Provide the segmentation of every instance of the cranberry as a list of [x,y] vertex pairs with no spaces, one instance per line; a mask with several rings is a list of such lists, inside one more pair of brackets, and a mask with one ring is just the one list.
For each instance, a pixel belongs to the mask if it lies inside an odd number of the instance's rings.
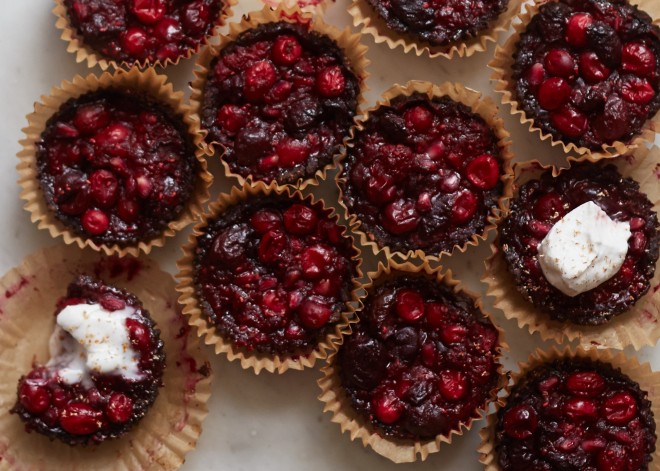
[[627,424],[634,418],[637,413],[637,404],[635,398],[627,392],[620,392],[605,400],[602,407],[602,413],[607,421],[613,425],[622,426]]
[[121,34],[121,43],[126,52],[132,56],[138,58],[143,58],[147,55],[148,35],[144,29],[137,27],[131,27]]
[[99,146],[104,148],[109,154],[123,156],[128,154],[127,150],[123,147],[127,142],[132,131],[125,125],[120,123],[115,123],[109,125],[100,131],[94,136],[93,141]]
[[[180,40],[182,37],[182,28],[180,23],[175,19],[165,17],[157,23],[153,30],[156,37],[161,39],[163,42],[170,43]],[[173,46],[171,59],[175,59],[179,52],[177,47],[172,44],[167,44],[162,47]]]
[[95,433],[101,426],[102,415],[101,412],[95,410],[87,404],[78,402],[74,402],[66,406],[63,410],[60,416],[60,425],[65,431],[74,435],[87,435]]
[[417,322],[424,314],[425,309],[424,304],[424,300],[421,295],[417,291],[410,289],[400,289],[396,295],[396,312],[400,318],[407,322]]
[[318,222],[318,217],[314,209],[301,204],[294,204],[284,212],[284,224],[287,231],[297,235],[305,235],[310,233],[315,229]]
[[504,415],[503,420],[503,427],[506,434],[513,438],[521,440],[531,437],[537,428],[538,422],[538,417],[536,412],[531,406],[525,405],[517,405],[508,410]]
[[147,352],[152,344],[148,328],[136,319],[128,318],[126,321],[126,326],[132,343],[140,352]]
[[551,77],[544,81],[539,88],[538,99],[540,106],[547,110],[556,110],[560,108],[568,102],[572,91],[571,87],[564,79],[557,77]]
[[74,125],[81,133],[92,133],[102,128],[107,125],[109,118],[109,113],[102,104],[90,104],[79,107],[72,121]]
[[120,218],[124,221],[128,223],[132,223],[136,221],[138,217],[139,211],[139,206],[137,202],[131,199],[124,198],[120,200],[117,206],[117,213]]
[[639,76],[645,77],[653,75],[657,67],[655,54],[653,52],[646,44],[639,42],[634,42],[624,45],[621,56],[622,68],[624,71],[631,72]]
[[47,411],[50,406],[50,396],[48,390],[43,386],[34,383],[29,380],[24,380],[19,389],[19,401],[28,412],[39,415]]
[[656,92],[647,80],[634,77],[630,77],[623,80],[621,86],[621,94],[625,100],[634,103],[641,105],[645,105],[655,98]]
[[416,210],[414,202],[407,201],[403,199],[400,199],[388,204],[385,208],[382,219],[382,224],[386,230],[393,234],[400,235],[414,230],[417,226],[419,222],[419,216]]
[[451,220],[457,224],[464,224],[468,222],[476,212],[478,204],[478,200],[474,193],[468,190],[466,190],[459,194],[455,199],[452,205],[451,214]]
[[583,135],[587,129],[588,121],[586,116],[579,111],[569,106],[565,106],[556,111],[551,114],[551,124],[561,133],[570,138],[577,138]]
[[106,293],[99,298],[99,304],[105,309],[109,311],[115,311],[125,309],[126,305],[125,301],[121,299],[110,293]]
[[593,84],[600,82],[608,78],[611,72],[609,68],[608,68],[601,62],[596,53],[592,52],[585,52],[580,55],[579,63],[580,75],[584,78],[586,82]]
[[281,227],[282,223],[282,219],[278,211],[267,209],[261,209],[253,214],[250,219],[250,222],[254,229],[261,234],[264,234],[273,229]]
[[258,248],[258,256],[261,261],[267,263],[274,262],[278,260],[288,245],[288,240],[286,236],[282,231],[275,229],[264,234]]
[[108,207],[114,204],[118,195],[118,181],[112,172],[105,170],[97,170],[89,177],[90,185],[90,192],[96,203],[103,207]]
[[595,397],[601,393],[604,389],[606,384],[604,378],[598,373],[590,371],[580,372],[571,374],[566,380],[566,388],[573,394],[580,397],[591,398]]
[[626,471],[628,469],[628,463],[629,459],[626,450],[621,445],[615,444],[611,444],[604,450],[599,453],[597,457],[597,467],[598,471]]
[[375,417],[381,422],[385,424],[392,424],[399,420],[404,410],[404,405],[393,392],[386,392],[386,393],[376,397],[373,401],[373,408]]
[[[165,61],[168,59],[175,61],[179,56],[179,49],[177,45],[172,43],[168,43],[160,47],[156,52],[155,57],[160,61]],[[164,30],[165,34],[173,30]]]
[[308,279],[316,279],[320,278],[327,273],[327,269],[333,258],[331,249],[319,244],[306,248],[301,255],[301,265],[304,276]]
[[441,334],[442,341],[447,344],[457,344],[462,342],[466,338],[468,331],[466,327],[462,325],[447,325],[442,329]]
[[488,190],[494,188],[497,184],[500,178],[499,165],[496,159],[489,155],[481,155],[472,160],[468,165],[466,170],[467,178],[472,184],[481,189]]
[[115,392],[110,397],[106,406],[105,413],[108,418],[111,422],[121,424],[129,421],[133,412],[133,402],[129,397],[122,393]]
[[141,22],[145,24],[152,24],[156,23],[164,16],[166,8],[163,0],[131,0],[131,11],[137,18]]
[[268,60],[262,60],[249,67],[245,72],[245,79],[243,90],[247,99],[251,101],[260,101],[266,93],[273,85],[277,79],[277,75],[274,65]]
[[100,235],[106,232],[109,227],[109,218],[102,210],[90,209],[83,214],[81,221],[82,226],[85,231],[92,235]]
[[587,41],[586,34],[587,29],[594,21],[593,17],[587,13],[577,13],[572,16],[567,23],[566,32],[566,41],[573,46],[580,47],[584,47]]
[[539,239],[543,239],[551,229],[551,225],[532,219],[527,223],[527,227],[530,233],[535,237]]
[[377,204],[382,204],[390,202],[396,197],[397,191],[396,187],[394,185],[394,179],[389,175],[383,171],[376,172],[375,170],[372,170],[372,175],[366,184],[366,193],[369,200]]
[[427,303],[425,307],[425,314],[428,324],[433,328],[442,328],[443,324],[448,312],[448,309],[446,305],[439,303]]
[[559,77],[566,78],[570,78],[575,75],[575,70],[576,66],[575,61],[572,56],[567,50],[555,48],[550,50],[549,50],[545,57],[544,61],[545,67],[550,74]]
[[316,79],[316,85],[317,89],[322,96],[331,98],[340,96],[345,88],[346,80],[340,66],[330,66],[318,72]]
[[407,110],[404,114],[404,118],[406,123],[406,127],[420,133],[425,133],[432,127],[434,114],[424,106],[416,106]]
[[642,254],[646,246],[647,239],[644,233],[640,232],[635,232],[629,240],[629,246],[631,253],[636,254]]
[[232,133],[237,133],[246,124],[247,116],[244,110],[239,106],[232,104],[224,104],[218,112],[217,119],[218,124],[224,129]]
[[293,65],[298,61],[302,54],[302,48],[297,39],[293,36],[288,35],[284,35],[277,38],[274,43],[272,51],[273,60],[276,64],[283,65]]
[[309,156],[310,150],[306,142],[291,138],[286,137],[278,143],[276,148],[277,156],[278,154],[280,164],[284,167],[292,167],[305,162]]
[[560,196],[556,193],[551,192],[544,195],[539,198],[534,207],[534,213],[539,220],[543,221],[552,220],[560,218],[565,214],[564,203]]
[[326,325],[332,316],[333,310],[322,302],[312,299],[305,299],[301,304],[298,310],[300,321],[305,327],[312,329],[318,329]]
[[440,379],[438,384],[440,392],[444,399],[451,401],[458,401],[466,394],[468,387],[468,378],[464,372],[453,370],[448,370],[440,373]]
[[210,12],[209,7],[200,0],[196,0],[185,6],[182,16],[182,21],[186,30],[194,34],[199,34],[205,31],[210,18]]
[[531,90],[536,93],[541,85],[546,79],[546,75],[544,66],[540,63],[535,63],[528,69],[527,74],[527,80],[529,84]]
[[640,217],[632,217],[629,222],[630,228],[632,231],[636,231],[642,229],[646,224],[646,220]]
[[596,403],[592,400],[576,398],[568,399],[564,406],[564,413],[572,420],[592,420],[597,418],[598,414],[598,409]]

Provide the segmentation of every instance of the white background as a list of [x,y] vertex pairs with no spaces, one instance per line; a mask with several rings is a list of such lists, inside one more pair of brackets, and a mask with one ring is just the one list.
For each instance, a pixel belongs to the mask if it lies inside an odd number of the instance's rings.
[[[281,376],[262,373],[259,377],[222,357],[215,357],[209,348],[215,376],[209,414],[197,449],[189,454],[182,470],[330,470],[395,469],[395,465],[340,433],[339,426],[330,422],[330,414],[322,414],[322,405],[316,398],[320,391],[316,383],[321,374],[318,368],[301,372],[291,371]],[[22,207],[15,168],[21,130],[26,124],[25,115],[32,111],[33,103],[62,81],[90,72],[84,64],[76,64],[56,29],[51,0],[4,0],[0,17],[0,150],[0,274],[7,271],[36,249],[62,242],[52,240],[47,232],[37,230]],[[363,41],[369,48],[368,106],[373,105],[381,93],[393,84],[415,79],[435,82],[458,81],[500,101],[489,85],[490,70],[486,66],[495,49],[492,43],[487,51],[466,59],[432,60],[374,44],[371,36],[364,36]],[[476,449],[479,441],[477,433],[483,423],[475,423],[472,430],[422,463],[396,466],[396,470],[481,470]],[[542,142],[510,115],[508,106],[499,110],[514,141],[513,149],[517,161],[538,159],[545,163],[562,163],[566,160],[561,150]],[[483,270],[483,262],[489,252],[485,244],[443,262],[472,290],[484,292],[479,280]],[[548,348],[537,335],[532,336],[504,318],[500,312],[495,312],[495,320],[506,330],[506,338],[512,349],[504,361],[507,368],[515,368],[516,362],[523,360],[538,346]],[[174,262],[180,255],[179,247],[187,236],[188,230],[152,253],[165,268],[174,273]],[[165,71],[178,89],[189,93],[187,85],[192,78],[193,58]],[[325,12],[326,22],[343,27],[351,23],[347,12],[348,0],[337,0]],[[221,174],[221,167],[215,163],[211,167],[216,176],[212,194],[228,188],[229,183]],[[645,360],[651,360],[655,370],[660,369],[660,353],[658,349],[645,348],[638,354]],[[258,0],[241,0],[234,15],[262,7]],[[328,185],[322,195],[332,199],[332,185]],[[44,306],[48,313],[52,306]]]

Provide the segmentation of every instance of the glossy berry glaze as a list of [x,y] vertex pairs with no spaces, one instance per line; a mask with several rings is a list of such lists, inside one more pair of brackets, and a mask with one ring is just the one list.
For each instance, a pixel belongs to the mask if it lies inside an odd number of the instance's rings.
[[640,390],[639,385],[611,365],[586,359],[572,358],[541,365],[526,374],[514,387],[503,408],[498,411],[495,429],[495,448],[502,471],[552,470],[579,471],[645,471],[655,449],[656,427],[646,392]]
[[160,334],[149,314],[135,296],[125,291],[87,276],[82,275],[69,285],[66,296],[58,301],[55,316],[66,306],[85,303],[90,304],[100,303],[105,310],[112,311],[123,309],[128,305],[137,311],[126,323],[133,349],[140,354],[138,366],[144,380],[130,380],[118,375],[102,374],[91,372],[93,387],[87,387],[81,383],[68,384],[59,379],[57,367],[36,365],[30,372],[19,380],[16,403],[11,411],[19,416],[25,423],[27,431],[36,431],[53,439],[58,439],[70,445],[97,444],[109,439],[121,436],[142,419],[155,400],[161,387],[165,360]]
[[[654,274],[659,254],[658,218],[648,197],[639,191],[639,184],[630,178],[623,178],[613,165],[584,163],[562,172],[559,177],[553,178],[550,170],[544,172],[538,180],[533,180],[521,186],[518,197],[512,201],[509,215],[500,226],[500,246],[519,291],[538,308],[550,315],[552,319],[587,325],[603,324],[615,316],[624,312],[649,290],[651,280]],[[554,224],[570,211],[589,201],[593,201],[614,220],[629,222],[632,234],[628,241],[629,248],[622,268],[611,278],[595,288],[573,297],[565,295],[546,280],[538,261],[538,246]]]
[[368,0],[369,3],[385,21],[388,27],[400,33],[408,34],[434,45],[447,45],[476,36],[480,32],[488,27],[489,23],[496,18],[507,8],[508,0],[385,0]]
[[195,157],[195,148],[182,120],[166,108],[142,95],[127,91],[103,90],[69,100],[49,120],[37,144],[37,162],[41,187],[47,203],[59,220],[76,233],[99,244],[133,245],[160,235],[170,222],[179,217],[190,199],[196,176],[198,163]]
[[426,95],[414,94],[409,97],[400,96],[391,101],[391,106],[382,106],[370,114],[368,120],[356,135],[354,146],[348,149],[340,184],[344,194],[344,201],[350,212],[357,215],[362,223],[362,229],[376,239],[380,245],[387,245],[396,251],[423,250],[428,254],[451,250],[456,245],[464,245],[473,235],[482,233],[504,187],[500,179],[503,171],[496,134],[479,115],[473,114],[469,108],[446,97],[429,100]]
[[234,42],[225,47],[209,67],[209,75],[203,91],[201,114],[202,127],[210,132],[206,141],[220,143],[225,151],[223,157],[233,172],[257,180],[293,183],[313,176],[315,172],[331,162],[353,123],[359,91],[359,82],[341,50],[333,40],[310,29],[310,24],[278,22],[260,25],[239,35]]
[[310,205],[308,201],[273,195],[255,197],[231,207],[217,219],[211,220],[198,240],[194,264],[194,283],[202,308],[210,323],[216,327],[217,331],[238,347],[270,354],[308,353],[333,329],[350,298],[358,263],[352,259],[357,255],[350,238],[342,236],[343,230],[320,204]]
[[559,140],[592,149],[618,141],[627,142],[639,133],[646,120],[653,117],[660,107],[660,27],[652,25],[652,19],[644,12],[622,0],[563,0],[543,4],[522,35],[515,54],[512,79],[517,83],[515,92],[524,112],[535,121],[535,125]]
[[180,57],[197,48],[206,35],[210,35],[214,26],[219,23],[221,14],[226,7],[225,0],[195,0],[191,1],[173,0],[64,0],[71,24],[85,44],[106,57],[116,61],[164,61],[168,59],[175,61]]
[[433,280],[403,274],[376,287],[368,294],[363,311],[359,313],[360,321],[339,351],[337,359],[342,384],[358,413],[365,417],[383,435],[404,439],[429,439],[439,435],[446,435],[478,415],[478,410],[484,408],[498,382],[498,331],[476,306],[473,299],[462,293],[458,294]]

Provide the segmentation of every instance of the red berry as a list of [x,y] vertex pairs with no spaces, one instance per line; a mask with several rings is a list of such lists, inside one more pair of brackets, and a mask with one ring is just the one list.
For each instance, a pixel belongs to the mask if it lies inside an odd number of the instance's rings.
[[597,467],[598,471],[627,471],[629,458],[625,448],[621,445],[613,443],[599,453],[597,457]]
[[641,254],[643,253],[647,243],[647,238],[643,232],[635,232],[629,240],[629,246],[631,253],[636,254]]
[[571,87],[564,79],[557,77],[551,77],[543,82],[539,88],[538,99],[540,106],[547,110],[554,110],[558,109],[568,102],[572,91]]
[[292,65],[298,61],[302,54],[302,48],[299,42],[294,36],[285,35],[283,36],[279,36],[275,41],[272,51],[272,57],[274,62],[279,65]]
[[254,212],[250,219],[251,224],[255,230],[261,234],[264,234],[273,229],[279,228],[282,224],[282,219],[278,211],[267,209],[262,209]]
[[171,43],[179,40],[183,37],[182,33],[182,29],[181,25],[176,19],[165,17],[159,21],[153,29],[154,35],[158,38],[167,43]]
[[258,248],[258,253],[259,259],[263,262],[268,263],[277,261],[283,253],[288,244],[288,240],[285,234],[281,230],[275,229],[264,234]]
[[655,54],[653,52],[646,44],[639,42],[627,43],[623,48],[621,58],[622,68],[624,71],[631,72],[639,76],[646,77],[654,74],[657,67]]
[[589,371],[584,372],[579,372],[571,374],[566,380],[566,388],[573,394],[580,397],[592,398],[600,394],[605,389],[605,381],[601,375],[595,372]]
[[425,307],[425,313],[428,324],[433,328],[441,328],[444,324],[445,319],[449,311],[446,305],[438,303],[428,303]]
[[389,232],[396,235],[404,234],[413,231],[417,226],[419,222],[419,216],[416,210],[414,202],[400,199],[390,203],[385,207],[382,218],[383,227]]
[[646,223],[646,222],[643,218],[639,217],[632,217],[629,222],[630,228],[632,231],[636,231],[645,227]]
[[420,133],[428,131],[433,124],[433,120],[434,116],[432,112],[424,106],[416,106],[409,109],[404,113],[404,118],[406,123],[406,127]]
[[536,93],[541,85],[546,79],[546,75],[544,66],[540,63],[535,63],[528,69],[527,74],[527,80],[529,84],[531,90]]
[[551,113],[551,122],[556,129],[562,134],[570,138],[577,138],[583,135],[587,128],[588,123],[587,118],[583,113],[571,107],[567,106],[561,108],[558,110]]
[[566,401],[564,405],[564,413],[572,420],[592,420],[597,418],[598,414],[598,409],[596,403],[592,400],[576,398],[573,398]]
[[280,80],[274,84],[274,85],[266,95],[265,98],[266,103],[272,104],[281,102],[287,99],[291,92],[293,87],[292,83],[284,80]]
[[76,112],[73,121],[74,126],[82,133],[91,133],[99,130],[108,124],[109,114],[103,105],[99,104],[89,104],[80,107]]
[[137,202],[131,199],[124,198],[120,200],[117,206],[117,213],[120,218],[127,223],[131,223],[136,221],[139,213],[139,206]]
[[156,58],[160,61],[164,61],[168,59],[174,61],[180,56],[179,47],[174,43],[169,43],[162,46],[157,50],[156,54]]
[[264,292],[261,300],[262,312],[268,316],[283,316],[287,311],[287,302],[279,296],[277,290],[271,289]]
[[467,335],[468,331],[466,327],[462,325],[447,325],[442,329],[441,334],[441,338],[444,344],[457,344],[463,342]]
[[579,65],[580,73],[587,83],[594,84],[600,82],[608,78],[611,72],[600,60],[596,53],[592,52],[585,52],[580,55]]
[[415,322],[422,318],[424,314],[424,301],[421,295],[416,291],[412,289],[401,289],[396,294],[396,303],[395,308],[397,313],[400,318],[407,322]]
[[496,159],[489,155],[481,155],[472,160],[467,166],[466,170],[466,174],[469,181],[478,188],[486,190],[494,188],[498,183],[500,176],[499,165]]
[[115,311],[125,309],[126,305],[125,301],[121,299],[110,293],[106,293],[99,298],[99,304],[105,309],[109,311]]
[[399,420],[404,410],[404,406],[393,391],[389,391],[374,398],[373,403],[374,415],[379,421],[385,424],[392,424]]
[[164,16],[166,7],[163,0],[132,0],[131,5],[131,11],[137,18],[141,22],[145,24],[153,24],[159,21]]
[[146,49],[148,42],[148,35],[142,28],[136,27],[131,27],[122,33],[121,38],[121,42],[123,49],[125,49],[128,54],[139,59],[146,57]]
[[623,79],[621,85],[621,94],[626,101],[641,105],[645,105],[655,98],[656,93],[652,86],[646,79],[642,79],[635,77],[628,77]]
[[124,394],[115,392],[111,395],[106,406],[105,413],[108,418],[111,422],[120,424],[126,422],[130,419],[133,412],[133,403],[131,399]]
[[245,126],[247,119],[245,111],[239,106],[232,104],[224,104],[218,112],[217,117],[218,124],[225,130],[231,133],[235,133],[241,130]]
[[602,413],[607,421],[612,424],[620,426],[625,425],[633,419],[637,413],[637,404],[635,398],[627,392],[620,392],[605,400],[602,407]]
[[572,16],[567,23],[566,34],[566,41],[573,46],[580,47],[585,46],[587,41],[586,34],[587,27],[593,23],[594,19],[589,13],[577,13]]
[[327,270],[333,261],[333,257],[332,250],[320,244],[308,247],[301,253],[301,266],[303,274],[307,279],[318,279],[327,274]]
[[128,318],[126,321],[126,326],[132,343],[140,352],[147,352],[151,345],[151,340],[148,328],[140,322],[134,319]]
[[336,97],[342,94],[345,87],[345,78],[341,69],[339,66],[331,66],[325,68],[318,72],[316,79],[316,86],[319,93],[325,97]]
[[572,56],[567,50],[555,48],[550,50],[549,50],[545,57],[544,61],[545,67],[550,74],[558,77],[569,78],[575,75],[575,61]]
[[371,202],[378,204],[384,204],[391,201],[396,196],[397,190],[394,184],[394,179],[389,175],[383,171],[376,171],[372,168],[372,174],[366,184],[366,189],[365,189],[367,197]]
[[478,204],[478,198],[470,191],[466,190],[457,196],[453,203],[451,211],[451,220],[457,224],[463,224],[469,221],[476,212]]
[[311,233],[315,229],[318,222],[318,217],[315,210],[311,207],[300,204],[294,204],[284,212],[284,224],[287,231],[297,235],[303,235]]
[[526,439],[532,436],[536,429],[538,424],[538,417],[536,412],[530,405],[517,405],[508,410],[504,415],[503,420],[503,427],[506,434],[515,439],[521,440]]
[[301,304],[298,310],[301,323],[306,327],[312,329],[318,329],[327,324],[333,313],[333,310],[325,304],[319,301],[312,299],[306,299]]
[[291,138],[285,137],[284,139],[280,140],[276,147],[276,151],[279,158],[279,162],[282,167],[291,167],[303,163],[308,159],[310,152],[309,146],[306,142]]
[[109,227],[109,218],[102,210],[90,209],[85,212],[82,217],[81,222],[83,229],[88,233],[92,235],[100,235],[106,232]]
[[532,219],[527,222],[527,228],[531,234],[535,237],[539,239],[543,239],[551,229],[551,225]]
[[90,194],[99,206],[106,207],[112,206],[116,201],[118,194],[118,181],[112,172],[105,170],[97,170],[89,177],[90,185]]
[[195,34],[204,32],[209,24],[210,12],[209,6],[205,4],[202,0],[197,0],[186,5],[183,11],[182,20],[184,26],[188,32]]
[[102,413],[96,410],[84,403],[72,403],[64,408],[60,416],[60,424],[63,429],[69,433],[75,435],[87,435],[95,433],[102,426]]
[[534,207],[534,213],[537,218],[542,221],[552,220],[561,218],[565,214],[564,203],[560,196],[556,193],[551,192],[544,195],[539,198]]
[[468,379],[465,373],[461,371],[451,370],[447,370],[440,373],[440,377],[438,385],[439,386],[439,390],[444,399],[451,401],[456,401],[461,399],[466,393],[468,389]]
[[255,63],[246,70],[245,75],[245,79],[243,91],[247,99],[251,101],[260,101],[277,80],[277,75],[274,65],[268,60],[264,60]]
[[109,125],[100,131],[93,137],[92,141],[111,155],[124,156],[128,155],[128,150],[127,146],[131,131],[128,127],[120,123],[117,123]]
[[151,180],[148,176],[144,175],[139,175],[135,177],[135,183],[138,196],[144,199],[148,198],[153,188],[153,184]]
[[50,396],[48,390],[44,387],[37,384],[29,380],[23,380],[19,389],[19,398],[20,402],[27,411],[33,414],[42,414],[47,411],[50,405]]

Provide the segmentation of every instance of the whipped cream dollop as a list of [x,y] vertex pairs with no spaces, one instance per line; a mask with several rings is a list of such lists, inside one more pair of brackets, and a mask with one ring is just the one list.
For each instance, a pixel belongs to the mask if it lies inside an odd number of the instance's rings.
[[539,245],[538,249],[540,266],[547,280],[555,287],[567,295],[572,297],[595,288],[616,274],[622,266],[628,250],[628,240],[631,235],[629,223],[612,220],[598,205],[590,201],[572,210],[554,225]]
[[120,310],[108,311],[99,304],[78,304],[65,307],[57,316],[57,324],[50,341],[51,359],[47,366],[57,368],[59,377],[67,384],[81,383],[87,387],[91,386],[91,373],[104,374],[117,374],[129,380],[140,380],[144,378],[138,366],[139,354],[133,350],[125,320],[134,316],[136,310],[128,306]]

